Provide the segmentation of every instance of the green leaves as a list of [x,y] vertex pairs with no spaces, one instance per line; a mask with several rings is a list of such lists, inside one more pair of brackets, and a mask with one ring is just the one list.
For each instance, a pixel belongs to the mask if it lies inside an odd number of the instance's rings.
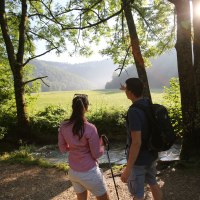
[[13,85],[12,77],[11,73],[9,69],[8,63],[4,61],[3,60],[0,64],[0,95],[1,109],[2,111],[2,107],[9,102],[12,101],[14,92]]
[[181,138],[183,135],[183,129],[182,114],[181,107],[180,92],[179,79],[177,78],[172,78],[170,81],[170,86],[168,87],[164,87],[164,99],[165,99],[164,103],[168,109],[172,124],[177,135],[177,136]]

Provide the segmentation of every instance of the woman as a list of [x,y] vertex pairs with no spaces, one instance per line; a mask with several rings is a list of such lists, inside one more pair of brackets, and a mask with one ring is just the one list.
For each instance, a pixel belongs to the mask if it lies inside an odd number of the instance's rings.
[[88,192],[89,191],[95,195],[98,200],[109,200],[103,176],[98,166],[97,160],[104,152],[104,146],[101,145],[102,141],[99,137],[96,128],[93,124],[89,123],[85,117],[85,113],[88,109],[89,102],[88,101],[87,95],[82,95],[76,94],[73,99],[72,106],[72,112],[71,116],[68,120],[61,123],[59,130],[58,142],[59,148],[62,153],[68,151],[69,151],[69,164],[70,168],[69,173],[69,178],[71,181],[77,196],[77,200],[87,200]]

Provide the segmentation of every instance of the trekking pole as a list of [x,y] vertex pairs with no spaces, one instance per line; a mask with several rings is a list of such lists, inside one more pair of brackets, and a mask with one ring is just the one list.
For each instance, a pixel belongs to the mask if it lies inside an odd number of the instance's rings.
[[119,200],[119,197],[117,187],[116,185],[114,176],[110,160],[109,154],[109,150],[110,148],[108,138],[104,135],[100,136],[102,137],[103,142],[105,146],[106,151],[109,164],[109,165],[111,172],[114,184],[117,197],[118,200]]

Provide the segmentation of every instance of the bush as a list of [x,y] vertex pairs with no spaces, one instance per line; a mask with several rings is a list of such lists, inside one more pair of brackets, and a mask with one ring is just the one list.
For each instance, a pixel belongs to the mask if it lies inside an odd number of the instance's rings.
[[0,140],[4,138],[4,137],[7,132],[7,131],[6,127],[4,127],[0,126]]
[[64,117],[66,116],[66,112],[65,109],[64,109],[59,106],[49,106],[44,109],[45,110],[40,111],[36,114],[35,115],[30,117],[30,122],[32,133],[32,139],[37,143],[53,143],[57,142],[57,138],[58,128],[61,121],[63,121]]
[[183,134],[183,130],[182,115],[181,107],[180,92],[179,79],[177,78],[172,78],[170,81],[170,85],[167,89],[167,87],[164,87],[164,103],[165,105],[168,109],[170,118],[176,134],[178,137],[182,138]]
[[[69,118],[70,113],[68,112],[63,108],[59,106],[48,106],[43,110],[39,112],[30,118],[30,121],[33,134],[33,140],[37,143],[55,143],[57,142],[57,138],[58,128],[60,124],[65,118]],[[126,130],[124,124],[125,123],[124,116],[125,111],[121,110],[121,111],[114,109],[109,109],[105,107],[102,107],[92,111],[87,112],[87,118],[89,122],[93,123],[97,127],[99,135],[103,134],[108,135],[109,139],[121,141],[121,139],[126,137]]]
[[33,130],[36,129],[36,130],[50,133],[56,131],[60,123],[65,115],[66,111],[62,108],[59,106],[49,106],[44,109],[44,110],[39,112],[35,115],[31,117],[31,125]]
[[125,118],[125,111],[123,110],[117,110],[113,108],[106,109],[108,108],[104,107],[106,108],[101,108],[96,110],[90,113],[88,113],[88,121],[96,125],[99,135],[106,134],[110,140],[116,140],[121,141],[121,139],[125,139],[126,137]]
[[11,109],[9,110],[11,111],[5,110],[4,109],[0,111],[0,140],[5,139],[3,138],[8,137],[12,134],[13,130],[16,130],[16,112]]

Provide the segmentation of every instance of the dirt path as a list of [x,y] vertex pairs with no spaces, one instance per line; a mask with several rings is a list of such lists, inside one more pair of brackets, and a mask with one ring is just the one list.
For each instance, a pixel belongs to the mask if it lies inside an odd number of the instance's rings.
[[[12,165],[0,163],[0,200],[50,200],[48,199],[57,200],[76,200],[76,196],[74,192],[70,182],[67,175],[63,172],[59,171],[55,169],[47,169],[41,168],[34,166]],[[158,179],[163,191],[164,195],[164,200],[200,200],[200,169],[192,170],[168,170],[162,171]],[[123,184],[118,176],[115,179],[118,186],[118,192],[121,200],[132,200],[128,192],[126,184]],[[117,200],[115,191],[112,179],[110,175],[110,171],[106,170],[104,173],[107,182],[108,190],[111,200]],[[146,200],[152,199],[148,188],[146,188]],[[89,200],[93,200],[95,199],[91,194]]]

